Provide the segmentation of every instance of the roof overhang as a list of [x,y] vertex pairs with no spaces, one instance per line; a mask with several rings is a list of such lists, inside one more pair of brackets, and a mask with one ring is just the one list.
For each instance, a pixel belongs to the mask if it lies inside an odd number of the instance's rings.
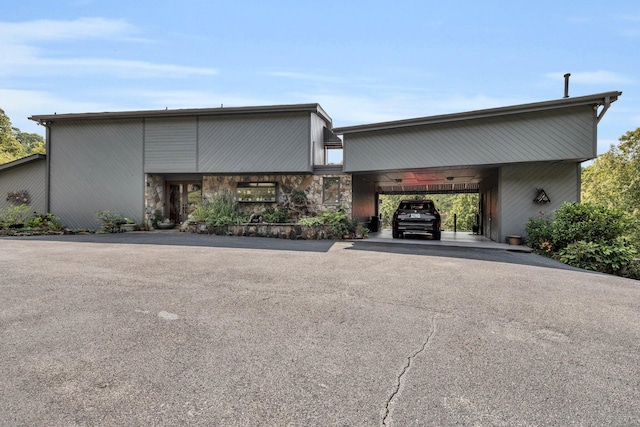
[[340,135],[345,135],[364,132],[386,130],[443,123],[489,118],[511,115],[569,108],[588,105],[595,109],[604,106],[598,117],[598,122],[611,103],[616,101],[623,92],[613,91],[604,93],[578,97],[562,98],[562,99],[504,107],[425,117],[352,126],[334,128],[333,132]]
[[0,165],[0,172],[10,169],[18,167],[41,160],[46,159],[46,155],[40,154],[34,154],[11,162]]
[[55,122],[64,121],[101,120],[147,118],[164,118],[226,116],[273,114],[315,113],[331,125],[332,121],[330,117],[318,103],[310,104],[298,104],[263,106],[237,107],[201,108],[183,109],[148,110],[108,112],[96,112],[63,114],[34,115],[28,118],[43,125]]

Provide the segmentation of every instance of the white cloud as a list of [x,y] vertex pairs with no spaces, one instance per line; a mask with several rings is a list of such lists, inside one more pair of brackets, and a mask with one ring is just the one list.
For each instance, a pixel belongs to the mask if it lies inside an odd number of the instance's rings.
[[89,38],[99,38],[103,39],[118,38],[124,38],[128,35],[136,32],[135,27],[123,20],[110,20],[102,18],[82,18],[71,21],[37,20],[25,22],[0,22],[0,38],[5,43],[25,44],[29,42],[51,42],[61,40],[83,40]]
[[120,39],[129,42],[142,40],[130,38],[138,31],[124,20],[109,20],[101,18],[82,18],[74,21],[60,21],[42,20],[18,23],[0,22],[0,76],[9,77],[13,76],[20,77],[29,76],[52,75],[65,76],[104,75],[128,78],[147,78],[151,77],[174,78],[182,78],[195,75],[218,75],[218,69],[148,62],[141,60],[129,60],[95,57],[77,57],[57,58],[50,55],[47,50],[43,49],[42,44],[67,42],[72,43],[76,41],[83,42],[90,38],[111,40]]

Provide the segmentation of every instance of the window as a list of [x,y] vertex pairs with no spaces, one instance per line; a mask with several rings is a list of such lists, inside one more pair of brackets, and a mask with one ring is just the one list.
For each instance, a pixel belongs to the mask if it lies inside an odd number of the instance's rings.
[[331,147],[327,146],[325,149],[325,160],[326,158],[325,165],[343,165],[343,151],[342,147]]
[[267,202],[276,203],[276,183],[266,182],[252,182],[250,183],[238,183],[236,195],[239,202]]
[[331,177],[323,177],[323,204],[340,204],[340,179]]

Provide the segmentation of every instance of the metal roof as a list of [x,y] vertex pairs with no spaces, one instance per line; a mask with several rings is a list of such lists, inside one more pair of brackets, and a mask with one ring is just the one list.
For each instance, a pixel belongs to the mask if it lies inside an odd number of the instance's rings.
[[585,105],[604,106],[598,118],[598,121],[608,108],[609,104],[615,101],[623,93],[618,91],[603,93],[585,96],[564,98],[556,100],[480,110],[458,113],[433,116],[394,121],[334,128],[332,132],[342,135],[354,133],[384,130],[425,125],[460,121],[495,117],[572,107]]
[[46,155],[40,154],[36,154],[25,157],[0,165],[0,171],[2,171],[10,169],[24,165],[38,160],[42,160],[46,158]]
[[106,112],[72,113],[64,114],[32,115],[29,119],[37,122],[43,124],[60,121],[95,120],[118,119],[147,118],[190,117],[201,116],[220,116],[266,114],[299,113],[303,112],[314,113],[318,115],[329,123],[332,123],[330,116],[324,111],[320,105],[316,103],[310,104],[298,104],[263,106],[235,107],[201,108],[183,109],[146,110],[132,111]]

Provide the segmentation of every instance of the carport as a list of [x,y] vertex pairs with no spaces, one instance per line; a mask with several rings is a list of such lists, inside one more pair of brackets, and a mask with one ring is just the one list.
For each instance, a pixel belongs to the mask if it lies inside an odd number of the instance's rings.
[[581,162],[597,157],[597,125],[609,107],[622,93],[616,91],[592,95],[476,111],[338,128],[333,131],[342,136],[344,147],[344,171],[353,175],[353,215],[363,221],[377,214],[378,197],[382,194],[425,194],[480,193],[480,233],[496,242],[506,242],[508,235],[522,235],[528,218],[553,211],[565,202],[580,201]]

